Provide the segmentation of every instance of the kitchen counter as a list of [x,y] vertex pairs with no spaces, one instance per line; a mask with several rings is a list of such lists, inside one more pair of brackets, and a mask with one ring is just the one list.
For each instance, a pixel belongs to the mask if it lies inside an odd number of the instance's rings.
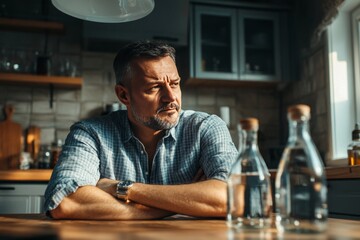
[[52,169],[32,169],[28,170],[4,170],[0,171],[0,181],[4,181],[21,182],[25,181],[26,182],[48,182],[50,178],[52,173]]
[[[4,170],[0,171],[0,181],[19,181],[40,182],[48,182],[51,176],[52,169],[31,169],[29,170]],[[360,165],[356,166],[332,167],[326,167],[327,179],[356,179],[360,178]],[[270,170],[272,177],[275,178],[276,170]]]
[[120,221],[63,220],[53,220],[48,218],[42,214],[30,214],[26,215],[0,215],[0,239],[84,239],[88,240],[93,239],[126,239],[130,240],[143,239],[155,239],[160,240],[164,239],[169,240],[185,239],[210,240],[215,239],[219,240],[252,239],[355,239],[359,239],[358,229],[360,222],[351,220],[329,219],[327,231],[319,234],[305,234],[291,233],[279,234],[274,227],[266,230],[243,230],[239,232],[235,232],[228,229],[224,220],[220,219],[197,219],[179,215],[161,220],[142,220]]

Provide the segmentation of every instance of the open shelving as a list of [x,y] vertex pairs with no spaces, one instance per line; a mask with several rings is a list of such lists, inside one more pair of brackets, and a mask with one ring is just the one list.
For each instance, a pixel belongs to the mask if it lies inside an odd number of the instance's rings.
[[66,88],[81,88],[83,80],[83,78],[79,77],[54,76],[39,75],[33,74],[11,73],[0,73],[0,83],[28,84],[41,85],[51,85]]

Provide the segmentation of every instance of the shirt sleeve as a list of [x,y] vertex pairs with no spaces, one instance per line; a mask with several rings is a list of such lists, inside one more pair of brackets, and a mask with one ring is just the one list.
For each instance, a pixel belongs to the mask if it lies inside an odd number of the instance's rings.
[[225,123],[216,115],[212,115],[205,119],[201,127],[201,156],[200,163],[208,179],[216,179],[226,181],[232,166],[236,159],[238,152],[233,142],[228,129]]
[[71,128],[60,155],[58,162],[55,167],[45,193],[45,198],[44,209],[47,213],[50,210],[55,209],[65,197],[74,192],[81,186],[91,185],[95,186],[100,177],[99,168],[100,160],[97,148],[98,143],[95,132],[81,123],[76,123]]

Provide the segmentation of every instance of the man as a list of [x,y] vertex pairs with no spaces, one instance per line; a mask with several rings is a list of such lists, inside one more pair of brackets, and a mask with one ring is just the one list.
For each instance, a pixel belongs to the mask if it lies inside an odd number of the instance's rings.
[[143,41],[130,44],[120,50],[114,61],[114,68],[117,82],[115,89],[118,99],[127,107],[127,111],[117,111],[105,116],[83,121],[73,125],[64,145],[61,155],[53,173],[45,195],[45,210],[55,219],[147,219],[162,218],[176,213],[204,217],[226,216],[226,179],[231,166],[237,155],[237,151],[233,144],[225,123],[217,116],[199,112],[181,110],[181,98],[180,79],[175,63],[175,50],[166,44],[158,42]]

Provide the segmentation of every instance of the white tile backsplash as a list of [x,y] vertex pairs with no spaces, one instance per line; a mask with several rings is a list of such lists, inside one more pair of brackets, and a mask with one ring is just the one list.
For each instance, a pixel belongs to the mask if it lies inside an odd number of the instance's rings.
[[33,101],[32,104],[32,113],[35,114],[51,114],[55,112],[56,106],[56,102],[53,102],[53,104],[51,108],[50,105],[50,99],[47,101]]
[[60,101],[55,105],[57,105],[56,110],[56,116],[61,116],[63,115],[68,116],[72,116],[76,118],[78,118],[80,113],[80,102],[70,102]]

